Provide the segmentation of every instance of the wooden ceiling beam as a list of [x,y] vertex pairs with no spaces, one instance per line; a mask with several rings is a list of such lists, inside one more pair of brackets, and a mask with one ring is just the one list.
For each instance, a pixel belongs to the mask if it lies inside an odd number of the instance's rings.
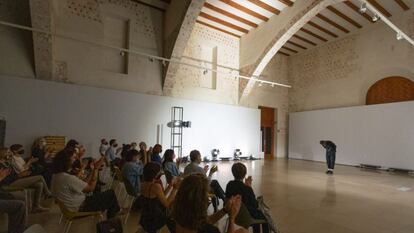
[[408,5],[407,6],[403,0],[393,0],[405,11],[406,11],[410,9]]
[[298,35],[293,35],[293,37],[294,37],[311,45],[316,46],[317,44],[305,38]]
[[283,49],[290,51],[294,53],[298,53],[298,51],[285,46],[282,46]]
[[332,37],[336,38],[339,36],[334,33],[330,31],[315,23],[311,21],[309,21],[308,24],[327,34],[331,35]]
[[219,0],[224,3],[225,3],[230,6],[245,13],[262,20],[267,22],[269,19],[269,18],[258,13],[243,6],[231,0]]
[[290,0],[277,0],[280,2],[284,4],[289,7],[293,6],[294,3]]
[[306,50],[307,48],[301,45],[291,41],[288,41],[286,42],[295,46],[303,49]]
[[225,33],[236,37],[239,38],[240,38],[240,36],[231,32],[225,30],[209,24],[198,20],[196,20],[196,22],[203,25],[211,28]]
[[338,24],[330,19],[321,14],[317,14],[316,16],[322,20],[330,24],[340,30],[346,33],[349,33],[350,31],[342,26]]
[[246,29],[233,24],[218,18],[210,15],[204,12],[200,12],[199,16],[207,19],[213,21],[222,25],[233,29],[244,33],[248,33],[249,31]]
[[350,8],[356,12],[361,15],[370,22],[373,23],[375,22],[371,20],[373,19],[366,13],[361,13],[359,7],[352,3],[351,1],[347,0],[348,1],[344,1],[344,4],[348,6]]
[[204,7],[205,7],[221,14],[245,24],[253,27],[255,28],[259,27],[257,26],[259,25],[246,19],[233,14],[229,12],[215,6],[206,2],[205,1]]
[[380,4],[375,0],[366,0],[372,5],[379,11],[387,17],[391,17],[393,15],[388,11]]
[[285,53],[281,51],[279,51],[276,53],[286,56],[291,56],[287,53]]
[[325,42],[329,41],[327,39],[312,32],[304,28],[301,28],[300,30],[320,40]]
[[268,11],[273,13],[274,14],[278,15],[280,14],[280,10],[277,10],[279,9],[273,7],[273,6],[266,4],[266,3],[259,0],[247,0],[250,2]]
[[327,9],[339,17],[343,19],[349,23],[353,25],[358,28],[362,28],[362,26],[354,20],[349,17],[341,12],[339,10],[332,6],[328,6]]

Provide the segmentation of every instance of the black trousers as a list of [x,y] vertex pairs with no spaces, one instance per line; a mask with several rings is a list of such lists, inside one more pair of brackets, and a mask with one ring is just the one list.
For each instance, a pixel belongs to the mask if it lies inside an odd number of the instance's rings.
[[[253,233],[260,233],[260,226],[262,229],[262,233],[268,233],[270,232],[269,225],[266,223],[262,224],[254,224],[252,225],[253,231]],[[261,211],[257,211],[256,213],[252,214],[252,217],[256,219],[265,219],[265,217]]]
[[92,196],[88,196],[85,200],[83,204],[80,209],[80,211],[88,212],[89,211],[103,211],[107,210],[107,218],[109,219],[115,217],[115,216],[120,210],[120,208],[114,190],[111,189],[104,192],[96,193],[95,192]]
[[336,153],[335,151],[329,152],[331,151],[327,151],[326,154],[326,158],[328,169],[334,169],[335,163]]

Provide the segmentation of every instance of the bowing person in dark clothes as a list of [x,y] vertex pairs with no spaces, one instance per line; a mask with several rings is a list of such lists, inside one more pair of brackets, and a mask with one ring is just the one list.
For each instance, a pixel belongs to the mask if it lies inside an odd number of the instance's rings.
[[[231,181],[227,184],[225,193],[227,198],[238,195],[242,196],[242,202],[246,207],[253,218],[258,219],[265,219],[264,215],[258,208],[258,203],[255,195],[253,190],[251,186],[252,184],[252,180],[251,176],[244,180],[247,172],[247,169],[245,165],[241,163],[234,163],[232,167],[232,173],[235,179]],[[267,223],[263,224],[256,224],[252,225],[254,233],[260,233],[260,225],[262,225],[262,233],[270,233],[269,227]]]
[[326,174],[333,174],[333,170],[335,165],[336,153],[336,145],[331,141],[327,140],[323,140],[319,142],[326,150],[326,158],[328,169],[326,172]]

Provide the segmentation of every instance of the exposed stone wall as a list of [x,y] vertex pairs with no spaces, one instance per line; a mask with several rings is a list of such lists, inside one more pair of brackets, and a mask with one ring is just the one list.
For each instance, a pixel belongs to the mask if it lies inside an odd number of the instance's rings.
[[[54,0],[54,16],[56,23],[56,33],[62,34],[81,39],[118,47],[126,47],[132,50],[160,56],[162,55],[162,32],[163,12],[135,2],[127,0]],[[132,54],[122,54],[116,50],[63,38],[56,37],[54,42],[56,50],[55,65],[56,77],[61,81],[93,86],[161,95],[162,91],[161,81],[162,67],[161,63],[157,61],[151,61],[144,57]],[[117,72],[107,66],[118,62],[122,67],[126,67],[124,72]],[[114,25],[105,23],[117,21],[126,26],[125,30],[121,30]]]
[[239,64],[239,39],[221,32],[209,28],[203,25],[196,24],[192,32],[183,54],[184,58],[182,61],[192,64],[211,68],[212,64],[185,59],[187,57],[210,61],[212,54],[212,49],[217,46],[217,59],[218,69],[229,74],[222,74],[218,73],[216,78],[217,82],[216,88],[202,87],[203,79],[210,79],[214,77],[211,71],[206,72],[201,69],[197,69],[180,64],[173,81],[171,92],[171,96],[191,99],[208,101],[212,102],[230,104],[238,104],[237,97],[238,83],[234,76],[237,72],[230,74],[230,70],[222,67],[226,67],[238,70]]
[[[290,105],[289,110],[293,112],[327,108],[364,105],[367,92],[369,87],[378,80],[391,76],[401,76],[414,80],[414,47],[405,41],[398,41],[394,32],[383,23],[379,23],[361,30],[355,34],[307,51],[289,58],[289,78],[293,88],[289,91]],[[393,16],[391,20],[403,30],[413,37],[414,33],[414,12],[411,10],[400,15]]]

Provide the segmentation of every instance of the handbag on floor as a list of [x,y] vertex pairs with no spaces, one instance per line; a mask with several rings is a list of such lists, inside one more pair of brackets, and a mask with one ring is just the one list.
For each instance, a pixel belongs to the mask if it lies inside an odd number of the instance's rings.
[[102,221],[97,223],[96,227],[97,229],[97,233],[123,233],[122,223],[120,219],[118,218],[113,218],[108,220]]
[[263,213],[271,231],[275,233],[280,233],[280,231],[276,222],[275,222],[270,214],[270,209],[264,202],[263,196],[259,196],[258,198],[257,196],[258,205],[258,209]]

